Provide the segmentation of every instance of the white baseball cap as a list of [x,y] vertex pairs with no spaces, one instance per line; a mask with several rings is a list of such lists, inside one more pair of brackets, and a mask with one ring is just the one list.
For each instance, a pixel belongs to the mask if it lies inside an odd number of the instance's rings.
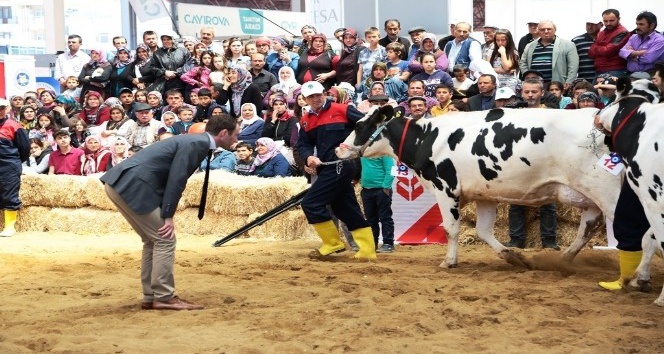
[[502,87],[496,90],[495,100],[508,99],[516,96],[515,92],[510,88],[508,87]]
[[310,81],[305,83],[304,83],[301,88],[301,92],[304,97],[307,97],[314,94],[320,94],[324,93],[325,90],[323,86],[319,82],[315,81]]
[[0,98],[0,107],[4,106],[5,107],[9,107],[10,105],[9,101],[8,101],[4,98]]

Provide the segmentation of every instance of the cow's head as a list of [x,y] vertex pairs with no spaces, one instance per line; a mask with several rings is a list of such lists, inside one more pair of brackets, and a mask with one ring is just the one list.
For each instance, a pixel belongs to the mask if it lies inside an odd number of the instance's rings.
[[373,157],[387,155],[395,155],[388,141],[385,137],[386,133],[384,129],[389,122],[394,118],[400,118],[404,116],[404,111],[402,107],[395,108],[389,105],[384,106],[369,112],[366,116],[357,122],[354,130],[346,139],[335,151],[337,156],[341,159],[350,159],[362,156],[369,157]]
[[612,122],[618,112],[632,106],[638,106],[642,103],[650,103],[657,104],[660,99],[660,94],[657,86],[647,79],[643,79],[632,81],[627,78],[620,78],[616,85],[616,99],[614,103],[603,109],[600,113],[600,121],[602,125],[607,131],[611,131]]

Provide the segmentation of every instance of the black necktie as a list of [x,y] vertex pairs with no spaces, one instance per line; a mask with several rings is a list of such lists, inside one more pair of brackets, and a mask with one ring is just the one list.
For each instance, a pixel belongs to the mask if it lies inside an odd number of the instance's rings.
[[211,161],[213,150],[209,149],[207,157],[207,163],[206,167],[204,180],[201,194],[201,198],[199,206],[198,219],[200,220],[204,217],[206,203],[210,169]]

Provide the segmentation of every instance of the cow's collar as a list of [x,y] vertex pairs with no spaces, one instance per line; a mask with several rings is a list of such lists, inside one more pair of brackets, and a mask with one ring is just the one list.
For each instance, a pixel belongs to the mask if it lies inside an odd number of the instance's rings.
[[407,132],[410,124],[413,120],[414,119],[406,119],[406,121],[399,145],[397,157],[397,159],[400,163],[403,148]]
[[358,156],[358,157],[362,157],[364,152],[368,147],[378,136],[385,128],[387,124],[387,122],[382,122],[372,134],[369,138],[360,148],[356,148],[352,146],[345,144],[342,143],[340,146],[348,150],[355,152],[357,152]]

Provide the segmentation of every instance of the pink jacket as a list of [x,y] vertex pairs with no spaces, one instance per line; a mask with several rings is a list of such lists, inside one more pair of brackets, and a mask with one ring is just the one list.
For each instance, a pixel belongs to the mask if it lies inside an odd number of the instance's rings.
[[187,84],[192,86],[196,88],[210,88],[210,83],[209,76],[211,72],[210,68],[198,66],[191,69],[185,74],[181,75],[180,79]]

